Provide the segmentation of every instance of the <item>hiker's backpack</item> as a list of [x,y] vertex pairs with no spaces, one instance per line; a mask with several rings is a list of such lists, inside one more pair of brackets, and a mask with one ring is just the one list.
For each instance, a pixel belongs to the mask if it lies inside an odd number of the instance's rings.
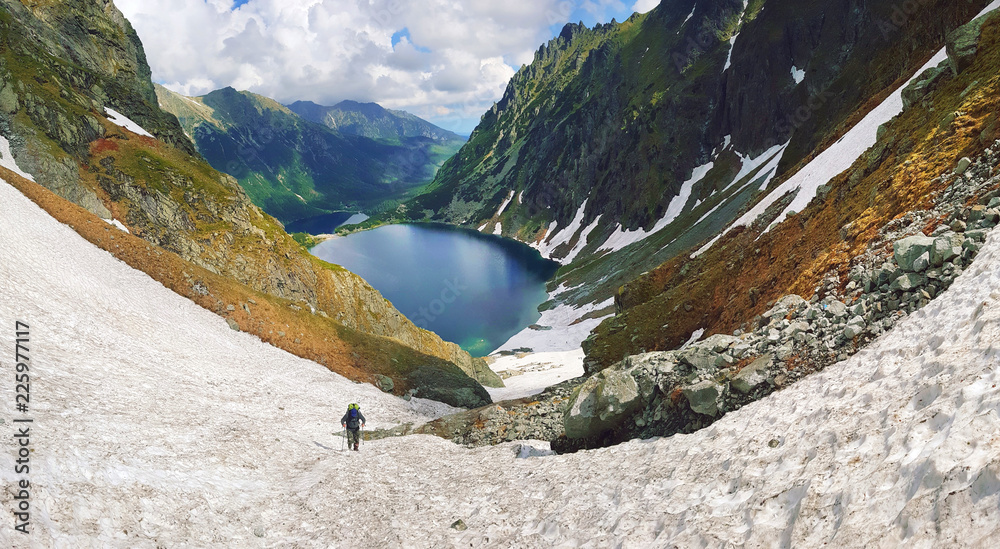
[[348,408],[348,417],[354,419],[358,417],[359,410],[359,406],[356,404],[350,404]]

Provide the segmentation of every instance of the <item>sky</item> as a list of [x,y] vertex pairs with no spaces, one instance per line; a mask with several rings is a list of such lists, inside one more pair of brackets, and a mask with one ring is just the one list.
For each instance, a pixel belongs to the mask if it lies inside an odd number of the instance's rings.
[[647,12],[660,0],[314,0],[116,0],[116,4],[132,23],[141,38],[156,82],[185,95],[196,96],[227,86],[259,93],[287,104],[302,99],[330,106],[344,99],[376,102],[385,107],[409,111],[442,127],[465,135],[471,132],[485,111],[502,96],[507,83],[521,65],[530,63],[538,47],[556,35],[565,23],[582,21],[589,26],[628,18],[634,11]]

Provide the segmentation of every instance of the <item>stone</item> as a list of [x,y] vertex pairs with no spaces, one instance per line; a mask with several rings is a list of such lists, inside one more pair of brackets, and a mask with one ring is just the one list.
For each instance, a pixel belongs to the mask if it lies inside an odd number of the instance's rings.
[[926,284],[926,277],[916,273],[907,273],[897,278],[890,287],[891,290],[896,290],[905,292]]
[[451,524],[451,528],[458,531],[463,531],[467,530],[467,526],[461,518]]
[[784,337],[789,338],[794,338],[798,334],[803,332],[807,332],[811,329],[808,323],[803,321],[797,321],[790,324],[784,331]]
[[931,250],[930,261],[931,265],[938,267],[942,266],[944,262],[949,261],[960,254],[960,249],[956,251],[951,237],[943,236],[934,239],[933,246]]
[[769,369],[773,359],[772,355],[768,354],[760,357],[744,368],[734,376],[731,382],[731,387],[735,390],[743,394],[748,394],[769,381]]
[[230,318],[226,318],[226,321],[228,325],[232,330],[237,331],[241,331],[241,329],[239,325],[234,319]]
[[846,316],[847,312],[847,306],[843,303],[837,300],[832,300],[825,304],[826,310],[827,315],[836,318],[841,318]]
[[950,224],[950,229],[956,232],[963,232],[967,229],[967,225],[963,220],[956,219]]
[[629,373],[608,368],[589,378],[574,391],[564,414],[563,425],[568,438],[585,438],[598,435],[608,430],[618,427],[640,408],[642,403],[638,384]]
[[895,260],[900,269],[905,272],[913,272],[913,262],[923,254],[929,252],[933,249],[934,239],[921,235],[915,235],[896,241],[893,246]]
[[969,225],[974,224],[982,219],[985,215],[986,207],[982,205],[974,205],[970,210],[967,216],[966,221]]
[[710,416],[716,416],[718,412],[719,399],[723,393],[723,386],[716,382],[711,380],[706,380],[691,386],[685,387],[682,391],[683,396],[687,399],[692,410],[697,413]]
[[[988,233],[988,230],[982,229],[975,229],[977,230],[966,231],[965,236],[973,241],[978,242],[984,242]],[[963,243],[963,247],[965,242],[969,241],[967,240]]]
[[377,376],[376,386],[382,391],[387,393],[391,393],[394,388],[394,381],[389,377],[381,374]]
[[919,273],[925,271],[929,267],[930,263],[930,252],[925,252],[914,260],[913,265],[913,271]]
[[697,346],[708,349],[716,353],[721,353],[729,349],[733,345],[739,341],[738,337],[731,336],[724,334],[716,334],[706,338],[697,344],[699,345]]
[[978,46],[984,24],[998,14],[995,12],[990,12],[956,29],[948,34],[946,43],[947,63],[953,75],[957,75],[973,64],[978,51]]
[[915,78],[902,90],[902,100],[905,109],[921,101],[930,93],[935,89],[944,76],[948,75],[948,70],[946,66],[940,66],[927,69]]
[[963,175],[967,171],[971,164],[971,160],[967,157],[963,157],[957,164],[953,172],[957,175]]
[[715,369],[715,365],[717,354],[707,349],[703,349],[699,346],[688,349],[678,353],[678,358],[680,362],[689,366],[698,371],[710,371]]

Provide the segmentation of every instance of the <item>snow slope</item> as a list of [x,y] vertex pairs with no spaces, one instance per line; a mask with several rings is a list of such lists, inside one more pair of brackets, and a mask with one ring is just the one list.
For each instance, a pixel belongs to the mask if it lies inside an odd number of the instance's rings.
[[[564,456],[530,457],[522,442],[471,450],[426,435],[367,442],[359,454],[337,452],[339,439],[330,435],[348,401],[360,401],[371,426],[423,419],[408,404],[229,330],[224,322],[93,247],[0,182],[0,323],[4,348],[11,349],[15,318],[31,323],[33,447],[31,476],[33,521],[30,539],[12,530],[11,518],[0,522],[0,545],[77,547],[643,547],[978,547],[987,547],[1000,531],[1000,258],[1000,240],[992,233],[976,262],[943,295],[861,353],[725,417],[704,431]],[[0,471],[7,495],[15,479],[10,437],[5,436]],[[1,384],[5,404],[13,401],[10,379]],[[9,429],[12,411],[3,406],[3,429]],[[463,532],[449,527],[460,518],[469,528]]]

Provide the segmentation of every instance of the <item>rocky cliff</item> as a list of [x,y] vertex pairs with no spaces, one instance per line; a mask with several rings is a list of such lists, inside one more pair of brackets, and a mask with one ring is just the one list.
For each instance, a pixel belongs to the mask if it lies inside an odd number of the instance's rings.
[[[196,155],[176,119],[158,108],[141,45],[131,28],[111,2],[45,2],[4,0],[0,5],[0,132],[9,139],[15,160],[38,181],[62,197],[80,205],[102,218],[118,220],[135,235],[177,256],[186,263],[310,313],[333,320],[331,337],[338,338],[336,325],[355,333],[343,342],[379,362],[389,361],[386,345],[412,348],[408,364],[396,364],[390,370],[400,376],[397,391],[410,386],[443,392],[430,381],[436,368],[457,366],[487,382],[495,382],[483,364],[455,346],[412,324],[363,280],[341,268],[316,260],[285,233],[279,223],[256,207],[232,177],[217,172]],[[451,401],[467,405],[490,401],[487,393],[471,378],[451,377],[443,385],[472,396]],[[436,358],[423,365],[412,356],[421,354]],[[138,124],[125,129],[119,112]],[[198,293],[198,280],[191,279],[188,290]]]

